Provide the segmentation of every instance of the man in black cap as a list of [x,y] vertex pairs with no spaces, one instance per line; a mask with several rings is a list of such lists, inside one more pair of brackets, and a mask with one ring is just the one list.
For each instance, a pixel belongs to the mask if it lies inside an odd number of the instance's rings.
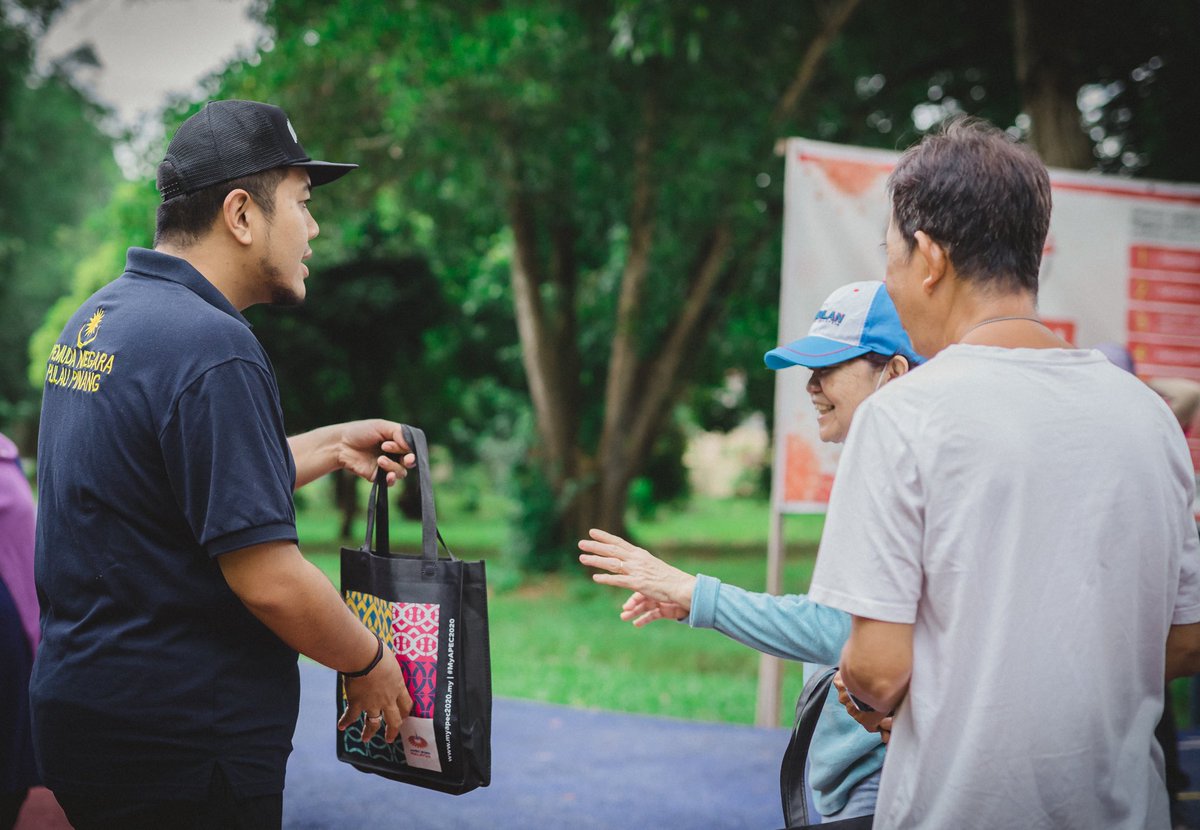
[[294,304],[304,299],[310,243],[319,230],[307,207],[312,187],[335,180],[356,166],[315,161],[306,154],[284,112],[275,106],[247,101],[211,102],[179,128],[157,173],[160,193],[154,250],[130,248],[124,274],[89,298],[74,314],[48,356],[38,458],[39,510],[35,561],[44,632],[31,685],[34,738],[42,775],[77,828],[280,828],[282,821],[282,789],[299,703],[297,651],[347,674],[348,705],[339,727],[365,717],[364,740],[381,730],[393,741],[412,704],[399,666],[388,649],[352,614],[328,580],[300,555],[292,490],[341,467],[370,480],[378,464],[392,482],[414,463],[397,422],[362,420],[287,438],[271,363],[240,311],[259,302]]

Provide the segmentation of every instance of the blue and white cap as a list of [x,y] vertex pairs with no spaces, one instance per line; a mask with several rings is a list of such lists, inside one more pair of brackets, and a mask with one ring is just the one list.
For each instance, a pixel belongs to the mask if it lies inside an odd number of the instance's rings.
[[914,350],[882,281],[863,281],[848,284],[834,291],[822,304],[806,337],[767,352],[763,358],[767,367],[776,370],[796,365],[812,368],[832,366],[874,352],[885,356],[904,355],[914,366],[923,360]]

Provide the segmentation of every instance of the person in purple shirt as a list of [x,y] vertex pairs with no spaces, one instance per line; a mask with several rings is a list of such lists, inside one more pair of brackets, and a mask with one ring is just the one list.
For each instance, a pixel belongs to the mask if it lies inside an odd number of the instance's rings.
[[7,437],[0,433],[0,668],[0,715],[6,721],[0,735],[0,827],[5,830],[14,826],[17,816],[30,788],[38,783],[31,740],[28,687],[33,658],[39,638],[38,611],[33,569],[35,512],[31,489],[23,471],[16,445]]

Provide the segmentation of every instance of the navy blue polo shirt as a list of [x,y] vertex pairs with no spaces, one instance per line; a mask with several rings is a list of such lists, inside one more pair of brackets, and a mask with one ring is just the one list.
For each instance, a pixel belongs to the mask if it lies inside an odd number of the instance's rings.
[[123,275],[97,292],[74,314],[48,356],[39,440],[36,580],[42,611],[43,636],[31,684],[35,745],[46,785],[68,793],[203,798],[215,764],[221,765],[239,797],[281,793],[300,699],[296,654],[245,609],[221,575],[216,557],[259,542],[297,539],[293,501],[295,465],[287,442],[273,368],[246,320],[211,283],[185,261],[156,251],[131,248]]

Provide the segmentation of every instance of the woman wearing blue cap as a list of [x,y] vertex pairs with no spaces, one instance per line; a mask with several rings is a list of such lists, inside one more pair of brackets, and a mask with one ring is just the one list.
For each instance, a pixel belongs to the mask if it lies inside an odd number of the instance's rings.
[[[779,596],[749,592],[708,576],[687,574],[617,536],[593,528],[589,538],[579,542],[581,564],[603,570],[592,578],[599,583],[633,590],[620,616],[638,627],[659,619],[683,620],[694,628],[713,628],[750,647],[779,657],[823,665],[836,665],[850,629],[849,615],[814,603],[803,595]],[[846,439],[856,408],[870,395],[920,362],[881,281],[865,281],[842,286],[823,302],[806,337],[766,353],[764,362],[771,370],[803,365],[813,371],[807,386],[817,417],[821,441],[839,443]],[[873,813],[887,737],[866,732],[845,711],[832,691],[811,743],[809,774],[817,809],[825,821]]]

